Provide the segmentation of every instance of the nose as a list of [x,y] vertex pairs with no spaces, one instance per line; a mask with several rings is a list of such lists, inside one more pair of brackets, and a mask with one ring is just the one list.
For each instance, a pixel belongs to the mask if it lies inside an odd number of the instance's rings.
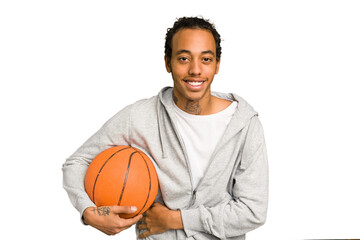
[[191,61],[191,62],[189,66],[189,75],[200,75],[201,73],[201,63],[198,61],[195,60]]

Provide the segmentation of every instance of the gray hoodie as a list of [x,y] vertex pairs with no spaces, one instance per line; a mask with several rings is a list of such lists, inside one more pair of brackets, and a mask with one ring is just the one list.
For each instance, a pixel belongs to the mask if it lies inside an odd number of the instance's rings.
[[238,106],[223,136],[213,154],[208,167],[203,178],[196,189],[194,189],[185,147],[176,127],[172,102],[172,88],[166,87],[157,96],[139,101],[126,107],[105,123],[103,127],[91,137],[71,156],[67,159],[63,166],[63,185],[72,203],[82,216],[84,210],[88,207],[95,206],[88,197],[84,189],[84,178],[88,165],[97,154],[110,147],[120,145],[128,145],[141,149],[152,159],[158,174],[160,190],[156,201],[164,203],[168,208],[181,211],[184,230],[171,230],[161,234],[151,236],[147,238],[156,240],[185,239],[244,239],[246,233],[260,226],[265,223],[268,201],[268,170],[266,148],[262,126],[255,111],[245,100],[234,94],[211,93],[216,96],[225,99],[238,102]]

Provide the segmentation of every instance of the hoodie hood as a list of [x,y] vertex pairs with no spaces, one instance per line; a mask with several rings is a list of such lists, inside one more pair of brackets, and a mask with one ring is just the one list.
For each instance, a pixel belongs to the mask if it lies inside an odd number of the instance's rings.
[[[238,102],[237,109],[234,115],[238,131],[242,129],[248,122],[252,117],[257,116],[258,116],[258,113],[254,110],[252,106],[242,98],[236,94],[230,93],[211,92],[212,95],[217,97],[220,98],[232,101],[234,101]],[[159,108],[161,104],[166,110],[171,117],[172,115],[173,107],[172,103],[173,99],[172,94],[173,96],[173,87],[164,87],[159,93]]]
[[[237,107],[232,119],[229,124],[227,129],[222,139],[219,143],[217,148],[230,139],[236,134],[244,128],[254,116],[258,116],[258,114],[249,103],[239,96],[233,93],[229,93],[211,92],[213,96],[224,99],[238,102]],[[164,133],[162,129],[163,115],[161,112],[161,108],[164,108],[172,122],[175,117],[174,112],[172,101],[173,101],[173,87],[165,87],[159,92],[158,99],[157,109],[160,140],[161,144],[162,152],[163,157],[166,157],[166,153],[164,152],[163,139],[163,135]]]

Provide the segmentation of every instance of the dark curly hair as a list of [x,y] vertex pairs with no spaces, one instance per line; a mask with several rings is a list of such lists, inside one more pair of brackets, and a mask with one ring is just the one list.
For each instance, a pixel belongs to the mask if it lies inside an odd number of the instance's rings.
[[213,24],[209,22],[209,20],[203,18],[197,17],[183,17],[178,19],[177,19],[172,28],[168,28],[167,31],[165,41],[165,55],[169,60],[171,59],[172,51],[172,40],[174,35],[181,29],[194,29],[198,28],[207,30],[211,32],[214,38],[216,46],[216,60],[219,61],[221,56],[221,44],[220,46],[221,40],[220,35]]

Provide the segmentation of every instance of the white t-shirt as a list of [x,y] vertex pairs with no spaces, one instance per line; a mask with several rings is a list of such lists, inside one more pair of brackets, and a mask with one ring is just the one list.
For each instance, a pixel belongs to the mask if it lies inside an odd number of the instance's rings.
[[215,149],[234,113],[238,103],[234,101],[225,109],[217,113],[209,115],[195,115],[187,113],[177,107],[175,103],[173,103],[175,111],[176,121],[177,127],[184,142],[188,157],[192,175],[194,187],[196,189],[206,170],[210,162],[213,153]]

